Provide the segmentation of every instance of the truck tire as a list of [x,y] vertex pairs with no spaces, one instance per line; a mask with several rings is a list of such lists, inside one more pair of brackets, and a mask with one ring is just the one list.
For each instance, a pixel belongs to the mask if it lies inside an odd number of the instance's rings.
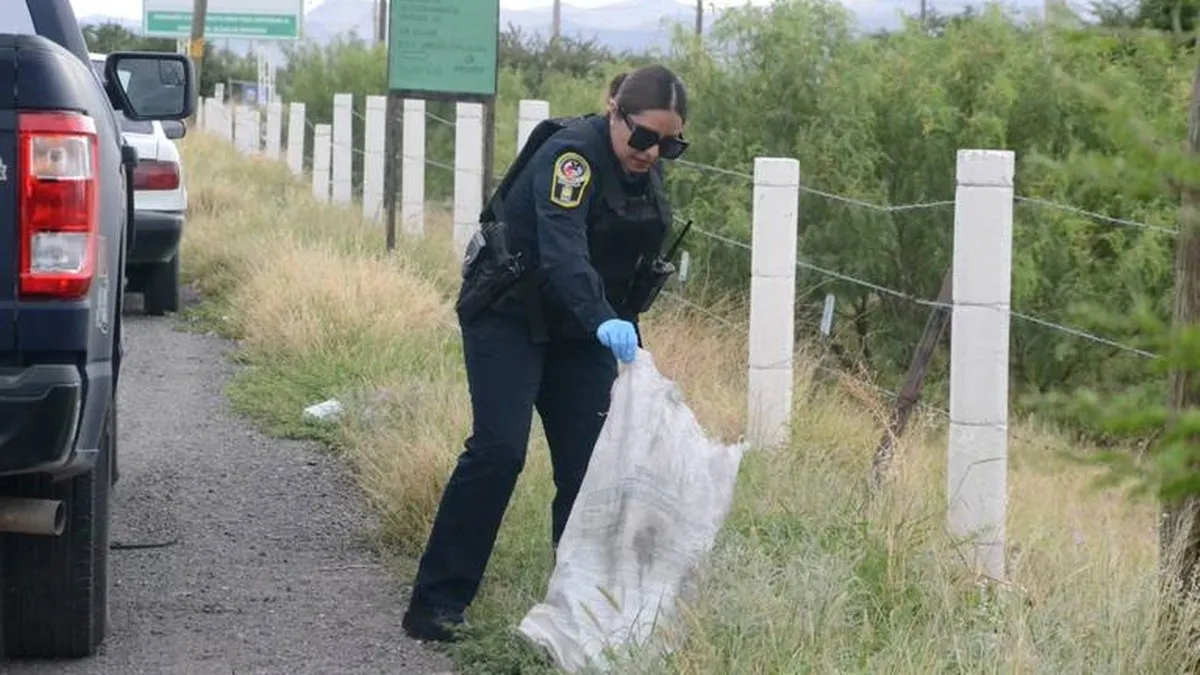
[[93,471],[53,484],[44,476],[22,477],[15,480],[9,493],[20,496],[63,500],[67,511],[65,528],[60,536],[36,536],[6,533],[0,536],[0,574],[3,580],[3,595],[0,599],[4,652],[8,658],[80,658],[92,656],[105,638],[108,626],[110,520],[111,496],[110,458],[117,446],[115,395],[110,403],[102,433],[99,455]]
[[160,316],[168,312],[177,312],[179,303],[179,288],[180,266],[179,254],[177,253],[168,261],[154,264],[146,269],[143,284],[144,311],[148,314],[154,316]]

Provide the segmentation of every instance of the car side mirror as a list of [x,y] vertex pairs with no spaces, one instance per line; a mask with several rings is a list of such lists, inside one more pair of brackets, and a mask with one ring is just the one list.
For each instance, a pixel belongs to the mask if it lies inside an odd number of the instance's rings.
[[113,52],[106,57],[104,70],[107,90],[128,119],[137,121],[160,120],[181,120],[191,116],[196,108],[196,98],[194,69],[190,59],[187,55],[159,52]]
[[176,120],[163,120],[161,124],[167,138],[174,140],[182,138],[186,135],[186,126],[183,122]]

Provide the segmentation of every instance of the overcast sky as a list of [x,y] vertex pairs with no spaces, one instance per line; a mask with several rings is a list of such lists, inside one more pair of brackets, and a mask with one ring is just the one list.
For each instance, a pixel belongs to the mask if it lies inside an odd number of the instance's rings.
[[[70,0],[78,16],[101,14],[140,19],[142,0]],[[524,9],[551,6],[551,0],[500,0],[502,7],[510,9]],[[612,4],[615,0],[568,0],[566,4],[584,7],[595,7]],[[745,0],[705,0],[706,5],[726,6],[734,4],[744,4]],[[889,0],[849,0],[850,5],[874,2],[885,2]],[[311,8],[319,4],[322,0],[305,0],[306,8]],[[753,4],[767,4],[770,0],[748,0]],[[920,0],[912,0],[913,5]]]

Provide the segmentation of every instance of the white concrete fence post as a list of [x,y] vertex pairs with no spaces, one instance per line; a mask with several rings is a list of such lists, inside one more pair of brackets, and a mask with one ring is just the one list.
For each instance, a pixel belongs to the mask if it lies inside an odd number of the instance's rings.
[[400,216],[402,232],[406,235],[416,237],[423,236],[424,232],[426,129],[426,104],[424,100],[405,99],[403,103],[402,134],[402,145],[401,212]]
[[353,198],[353,189],[352,166],[354,149],[353,126],[353,95],[349,93],[339,93],[334,95],[333,104],[332,151],[332,202],[339,204],[349,204]]
[[483,117],[483,105],[478,103],[457,102],[456,106],[453,221],[454,225],[452,246],[455,254],[461,256],[465,251],[466,244],[477,228],[483,200],[483,142],[484,138]]
[[294,175],[299,176],[304,173],[304,154],[306,130],[305,122],[306,110],[306,104],[302,102],[294,102],[289,105],[287,140],[287,163]]
[[199,106],[204,110],[204,114],[200,121],[200,128],[204,131],[210,133],[214,133],[215,127],[213,116],[213,99],[209,97],[200,98]]
[[233,127],[233,135],[232,139],[235,147],[238,151],[244,154],[249,154],[249,138],[250,134],[249,123],[249,110],[243,106],[235,104],[232,109]]
[[252,155],[257,155],[262,152],[263,144],[262,117],[259,108],[254,108],[249,111],[247,146],[248,153]]
[[516,152],[518,155],[536,126],[550,116],[550,106],[549,101],[521,99],[518,105],[518,134]]
[[234,133],[235,127],[235,114],[237,109],[235,104],[229,104],[219,101],[220,114],[219,115],[220,132],[222,137],[227,141],[231,143],[235,143],[235,137]]
[[988,150],[959,150],[957,156],[957,180],[953,245],[953,257],[949,432],[947,475],[947,523],[952,536],[971,539],[972,554],[967,554],[973,569],[999,581],[1005,577],[1005,529],[1007,488],[1008,383],[1013,205],[1015,159],[1012,151]]
[[255,110],[248,106],[241,106],[240,113],[242,122],[239,134],[241,141],[241,147],[244,154],[251,155],[255,152],[256,137],[254,125],[255,123]]
[[206,103],[209,110],[206,116],[206,129],[215,135],[223,136],[223,104],[218,101],[214,98],[209,98]]
[[226,115],[228,118],[227,126],[230,132],[228,138],[236,150],[242,152],[243,135],[244,137],[243,126],[244,126],[241,108],[235,103],[229,103],[226,108]]
[[387,96],[372,95],[366,98],[365,111],[362,204],[364,218],[371,222],[380,222],[383,214],[385,147],[387,120]]
[[282,104],[278,102],[270,102],[267,108],[265,153],[268,158],[276,161],[280,159],[281,140],[282,128]]
[[800,167],[797,159],[757,157],[754,166],[751,264],[752,268],[749,337],[748,411],[747,439],[753,446],[770,447],[786,441],[790,437],[794,376],[793,372],[795,288]]
[[330,201],[330,176],[331,142],[332,130],[330,124],[316,124],[314,130],[313,157],[312,188],[314,196],[319,202],[326,203]]

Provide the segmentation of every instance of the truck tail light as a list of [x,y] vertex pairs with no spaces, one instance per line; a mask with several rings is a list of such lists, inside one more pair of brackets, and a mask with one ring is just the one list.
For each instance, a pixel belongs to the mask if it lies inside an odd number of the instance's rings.
[[155,160],[142,160],[136,165],[133,176],[134,190],[176,190],[180,185],[179,167],[176,163]]
[[18,198],[20,281],[21,296],[46,296],[61,299],[75,299],[88,295],[94,274],[98,232],[98,138],[94,119],[79,112],[22,112],[19,117]]

